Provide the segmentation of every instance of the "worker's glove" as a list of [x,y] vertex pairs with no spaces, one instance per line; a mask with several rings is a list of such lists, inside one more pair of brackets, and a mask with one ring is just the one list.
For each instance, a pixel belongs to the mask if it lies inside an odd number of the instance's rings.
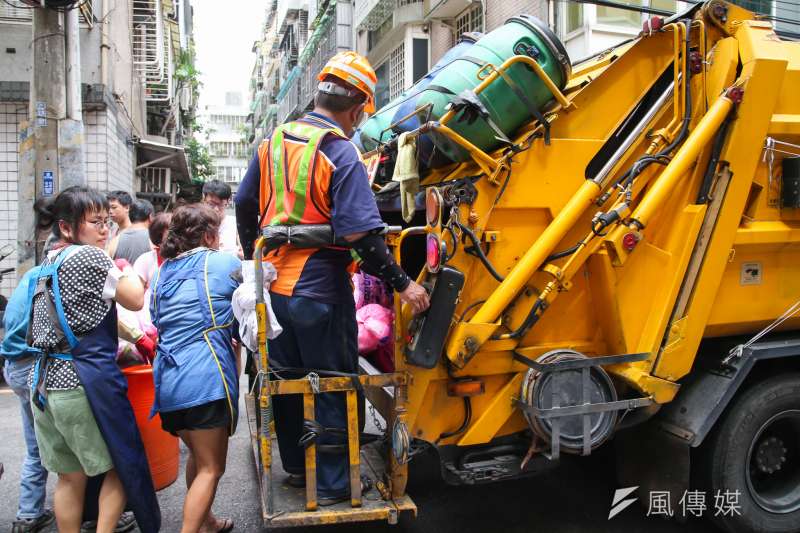
[[135,342],[135,346],[139,354],[143,357],[149,362],[152,363],[156,353],[156,342],[152,338],[145,334],[144,334]]

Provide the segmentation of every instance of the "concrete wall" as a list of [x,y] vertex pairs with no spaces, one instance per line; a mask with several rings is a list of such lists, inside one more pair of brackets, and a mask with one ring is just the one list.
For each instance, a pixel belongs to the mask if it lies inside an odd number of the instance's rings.
[[106,110],[90,111],[84,112],[85,141],[85,159],[87,167],[87,184],[101,191],[122,190],[134,192],[134,177],[135,154],[133,145],[129,142],[131,134],[126,118],[121,113],[110,108]]
[[438,21],[431,21],[429,30],[430,38],[429,44],[430,48],[430,66],[432,66],[455,44],[453,32],[448,26]]
[[144,137],[146,130],[146,108],[141,80],[135,72],[131,61],[132,53],[129,13],[131,8],[132,0],[106,0],[108,7],[108,43],[110,47],[108,55],[110,64],[108,86],[109,90],[116,99],[121,102],[130,117],[128,123],[139,137]]
[[[0,24],[0,35],[2,35],[2,48],[0,48],[0,81],[30,81],[32,65],[32,27],[31,22],[10,23],[4,22]],[[82,82],[90,84],[100,83],[100,26],[96,24],[92,30],[84,24],[80,25],[81,70]],[[6,48],[14,48],[16,53],[7,53]],[[95,1],[99,10],[99,0]]]
[[547,2],[543,0],[504,0],[500,1],[484,1],[485,10],[484,12],[485,30],[488,32],[502,25],[509,18],[521,14],[528,14],[536,17],[547,23],[548,19],[548,9]]
[[[0,247],[10,244],[14,246],[15,250],[10,256],[0,262],[0,269],[16,267],[17,218],[18,164],[18,143],[19,139],[18,124],[27,118],[27,103],[0,103]],[[0,286],[0,292],[7,297],[16,285],[16,276],[14,272],[4,277]]]

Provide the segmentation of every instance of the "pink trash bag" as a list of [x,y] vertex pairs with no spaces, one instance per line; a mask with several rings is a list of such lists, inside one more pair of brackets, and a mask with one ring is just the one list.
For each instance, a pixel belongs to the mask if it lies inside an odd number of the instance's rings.
[[358,348],[359,354],[364,356],[382,372],[394,372],[393,355],[393,344],[392,340],[394,314],[391,309],[377,304],[367,304],[356,311],[356,315],[358,327]]
[[357,310],[369,304],[377,304],[386,307],[391,307],[392,303],[392,297],[384,282],[378,278],[362,272],[358,272],[352,275],[354,294],[355,306]]
[[384,344],[391,341],[393,318],[393,312],[389,309],[377,304],[367,304],[356,311],[356,315],[358,326],[358,349],[360,354],[365,354],[376,350],[380,344]]

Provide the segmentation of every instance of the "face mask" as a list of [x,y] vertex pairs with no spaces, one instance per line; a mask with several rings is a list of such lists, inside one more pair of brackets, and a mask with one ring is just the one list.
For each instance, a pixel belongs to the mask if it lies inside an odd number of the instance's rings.
[[362,111],[360,117],[354,122],[353,129],[353,135],[357,131],[365,124],[369,117],[368,116],[366,112]]

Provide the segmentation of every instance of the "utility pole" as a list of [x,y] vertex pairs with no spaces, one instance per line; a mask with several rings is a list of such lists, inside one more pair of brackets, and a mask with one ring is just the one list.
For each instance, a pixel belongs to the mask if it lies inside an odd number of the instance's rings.
[[74,185],[86,185],[86,169],[83,156],[84,132],[82,117],[82,101],[79,22],[79,11],[76,6],[64,12],[65,32],[65,74],[66,119],[61,121],[59,131],[59,152],[60,184],[59,191]]
[[64,13],[43,7],[33,10],[32,38],[33,64],[29,103],[29,120],[23,127],[19,149],[18,232],[18,270],[23,272],[41,260],[41,251],[48,231],[38,229],[34,204],[36,200],[54,197],[61,190],[72,185],[85,183],[85,166],[83,160],[83,132],[81,99],[78,12],[75,8]]

